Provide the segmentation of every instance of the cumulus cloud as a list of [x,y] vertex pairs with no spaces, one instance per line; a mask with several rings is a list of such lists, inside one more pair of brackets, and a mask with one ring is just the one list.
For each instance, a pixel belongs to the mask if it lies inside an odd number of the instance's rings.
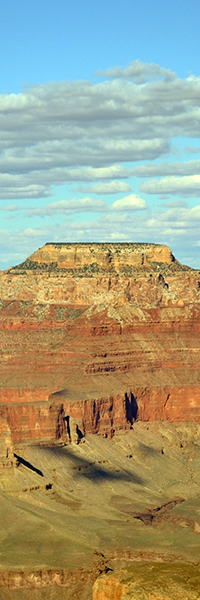
[[128,178],[132,173],[132,169],[126,167],[118,164],[113,164],[112,166],[106,167],[100,167],[74,168],[65,170],[65,176],[67,181],[72,182],[79,181],[88,182],[112,180],[116,178],[121,179]]
[[188,257],[192,265],[200,269],[200,261],[198,251],[200,239],[200,207],[198,203],[195,207],[183,206],[166,207],[158,210],[149,210],[137,212],[114,210],[104,212],[97,218],[95,214],[93,219],[76,222],[73,218],[68,219],[66,213],[66,220],[59,224],[55,220],[44,227],[31,227],[12,231],[0,230],[0,237],[1,264],[7,266],[21,262],[35,250],[46,242],[75,242],[80,241],[85,242],[94,241],[98,242],[109,241],[149,242],[162,243],[169,245],[180,261],[187,262],[183,257]]
[[[1,251],[9,253],[16,244],[15,254],[23,251],[26,256],[38,246],[48,241],[99,241],[103,240],[158,241],[173,245],[179,239],[185,248],[191,246],[191,238],[196,245],[199,240],[199,209],[189,209],[183,198],[200,195],[200,159],[180,162],[174,146],[177,138],[191,144],[185,150],[195,155],[200,149],[192,147],[192,140],[198,138],[200,125],[200,78],[192,76],[182,80],[169,70],[153,63],[147,64],[137,60],[123,69],[117,66],[103,74],[107,81],[95,83],[85,81],[42,83],[20,93],[0,95],[0,199],[10,199],[10,208],[3,207],[7,212],[6,218],[15,216],[18,210],[23,210],[23,220],[29,214],[32,218],[47,217],[48,227],[38,228],[34,227],[7,233],[2,229],[0,236]],[[16,208],[21,199],[37,199],[50,197],[54,193],[53,186],[68,184],[80,184],[78,190],[85,194],[85,198],[47,202],[46,206]],[[160,211],[150,210],[142,197],[142,191],[148,194],[158,194],[162,197],[179,195],[182,199],[161,207]],[[141,196],[132,193],[130,177],[147,178],[140,184]],[[102,198],[102,194],[119,194],[124,197],[108,205]],[[63,222],[63,226],[55,222],[57,214]],[[88,215],[88,221],[81,221],[83,214]],[[135,165],[135,161],[142,161],[141,165]],[[2,222],[5,213],[1,212]]]
[[160,180],[154,179],[156,180],[147,181],[141,184],[140,185],[140,190],[149,194],[170,195],[168,194],[176,195],[193,196],[200,196],[200,175],[194,175],[190,176],[176,177],[175,176],[169,177],[164,177]]
[[187,201],[183,200],[171,200],[173,201],[169,201],[162,204],[163,207],[177,208],[178,207],[182,208],[184,207],[188,207],[188,205]]
[[175,175],[182,175],[180,176],[189,175],[194,175],[199,174],[200,170],[200,160],[191,160],[193,161],[173,162],[163,162],[158,164],[140,165],[131,169],[131,174],[135,176],[143,178],[159,176],[170,175],[168,176]]
[[88,212],[101,212],[106,210],[107,206],[104,200],[96,199],[89,197],[85,197],[80,199],[75,198],[71,200],[62,200],[54,202],[48,203],[45,207],[37,208],[32,208],[27,211],[29,217],[38,216],[43,217],[48,216],[52,216],[56,214],[66,214],[68,215],[77,213]]
[[200,148],[195,147],[191,146],[185,146],[185,151],[188,152],[192,153],[193,154],[199,154],[200,152]]
[[[0,208],[0,210],[11,212],[19,210],[25,212],[25,216],[32,217],[50,217],[56,215],[71,215],[80,214],[85,212],[96,213],[104,213],[112,211],[122,211],[120,212],[142,210],[146,209],[146,201],[141,198],[141,196],[134,194],[132,194],[116,201],[109,205],[103,199],[95,199],[89,196],[82,198],[74,198],[70,200],[61,200],[48,203],[42,207],[36,207],[32,206],[30,207],[14,205],[9,205],[9,206]],[[120,220],[124,217],[120,216]]]
[[131,194],[131,195],[115,201],[111,206],[112,210],[123,211],[133,211],[142,210],[146,209],[146,202],[145,200],[141,198],[141,196],[135,194]]
[[[173,138],[181,137],[197,138],[200,124],[200,79],[191,76],[184,80],[177,77],[169,70],[154,64],[144,64],[137,60],[124,69],[117,67],[106,73],[107,81],[96,83],[82,81],[40,84],[25,90],[19,94],[0,94],[1,127],[0,132],[0,198],[41,198],[51,195],[52,186],[74,181],[97,181],[128,178],[135,161],[150,161],[164,157],[170,153]],[[126,162],[130,163],[129,169],[122,166]]]
[[19,210],[19,206],[15,204],[16,205],[9,205],[5,207],[0,207],[0,210],[5,211],[11,212],[15,212]]
[[50,192],[47,188],[47,186],[34,184],[29,185],[28,182],[23,185],[23,179],[20,175],[16,176],[14,175],[9,178],[0,175],[0,199],[7,199],[40,198],[44,198],[50,196]]
[[137,59],[124,68],[118,66],[110,68],[105,71],[99,70],[94,74],[101,77],[118,78],[128,78],[133,79],[136,83],[141,84],[153,79],[156,79],[164,77],[170,80],[174,79],[176,77],[174,73],[169,69],[162,68],[158,65],[154,63],[143,63],[138,59]]
[[107,183],[99,183],[94,185],[86,186],[80,186],[76,189],[81,192],[84,193],[91,192],[89,193],[100,194],[113,194],[126,192],[130,192],[131,190],[130,184],[126,182],[123,182],[114,180]]

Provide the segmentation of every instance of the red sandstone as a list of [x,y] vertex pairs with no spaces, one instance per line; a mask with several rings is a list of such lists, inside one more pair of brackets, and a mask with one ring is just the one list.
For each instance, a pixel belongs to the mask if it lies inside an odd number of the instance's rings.
[[[144,420],[168,419],[173,421],[190,420],[200,421],[199,375],[200,349],[200,272],[181,265],[175,260],[169,247],[145,244],[47,244],[19,266],[0,273],[1,307],[0,313],[1,359],[0,417],[5,421],[0,430],[1,440],[5,437],[6,426],[10,428],[13,443],[37,441],[48,443],[70,439],[66,418],[71,417],[82,434],[90,432],[112,437],[117,430],[131,427],[136,418]],[[7,446],[3,444],[1,451],[2,460],[6,460]]]

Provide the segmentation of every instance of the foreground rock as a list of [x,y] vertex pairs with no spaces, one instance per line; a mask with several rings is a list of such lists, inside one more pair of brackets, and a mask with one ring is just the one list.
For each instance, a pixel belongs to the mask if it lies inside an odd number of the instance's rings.
[[200,580],[200,566],[181,564],[165,564],[147,563],[145,564],[136,564],[128,569],[118,571],[117,576],[112,575],[105,575],[96,580],[93,589],[93,600],[187,600],[199,600]]
[[178,574],[182,564],[194,565],[199,563],[200,549],[200,524],[199,507],[200,485],[200,424],[193,423],[174,424],[168,421],[147,423],[137,421],[132,430],[119,432],[111,439],[105,439],[100,436],[89,434],[77,445],[72,443],[65,446],[15,445],[17,466],[12,469],[2,469],[0,473],[0,494],[1,516],[0,541],[1,552],[0,585],[0,599],[5,600],[92,600],[92,586],[102,573],[107,578],[111,577],[123,584],[118,571],[128,571],[129,583],[140,563],[153,563],[174,566]]

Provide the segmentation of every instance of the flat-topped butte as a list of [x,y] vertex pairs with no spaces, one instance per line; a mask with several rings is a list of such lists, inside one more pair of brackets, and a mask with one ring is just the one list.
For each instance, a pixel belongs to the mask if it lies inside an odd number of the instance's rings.
[[65,271],[72,275],[91,277],[98,273],[123,273],[127,276],[132,276],[137,271],[155,271],[159,268],[163,273],[166,272],[172,273],[176,270],[195,272],[190,267],[186,267],[182,265],[176,260],[169,247],[161,244],[139,243],[48,243],[37,250],[21,264],[9,270],[9,272],[34,271]]

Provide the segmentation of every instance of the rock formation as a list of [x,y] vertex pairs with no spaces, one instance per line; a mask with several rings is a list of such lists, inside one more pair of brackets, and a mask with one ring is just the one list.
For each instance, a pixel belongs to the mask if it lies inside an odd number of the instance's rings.
[[173,600],[177,599],[180,600],[199,600],[200,572],[199,566],[190,565],[150,564],[137,564],[126,570],[120,570],[117,575],[102,576],[95,581],[93,588],[93,600]]
[[9,425],[6,418],[0,418],[0,468],[8,467],[12,467],[15,462],[14,459],[14,453],[11,432]]
[[111,438],[117,430],[131,428],[136,419],[147,421],[159,420],[186,421],[191,419],[200,422],[199,374],[200,346],[200,272],[180,264],[167,246],[148,244],[47,244],[33,254],[23,263],[0,273],[0,316],[1,350],[0,411],[1,424],[0,435],[2,440],[0,450],[2,463],[9,463],[6,437],[10,430],[13,444],[24,442],[79,442],[86,432],[97,433]]
[[23,263],[0,273],[0,329],[1,349],[0,410],[0,484],[1,518],[0,539],[1,547],[0,596],[6,599],[64,598],[71,600],[91,598],[93,585],[93,600],[141,598],[182,599],[199,598],[200,575],[198,562],[199,558],[200,420],[200,272],[179,264],[167,246],[147,244],[46,244]]

